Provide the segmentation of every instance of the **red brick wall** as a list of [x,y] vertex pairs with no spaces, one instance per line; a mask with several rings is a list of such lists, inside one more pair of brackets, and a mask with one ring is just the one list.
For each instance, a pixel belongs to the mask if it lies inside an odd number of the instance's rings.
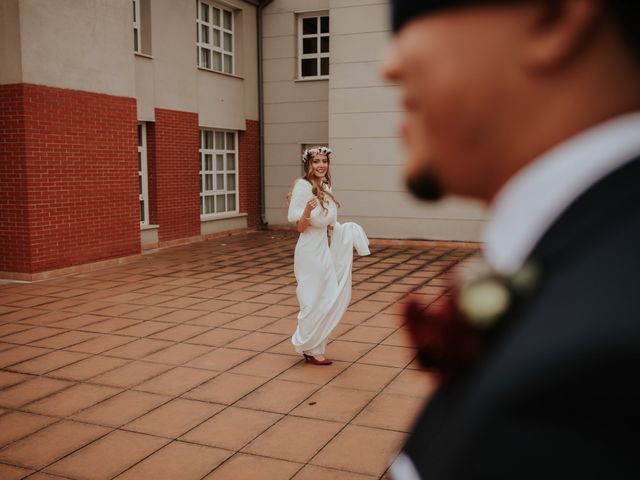
[[22,84],[0,86],[0,271],[23,272],[29,271],[31,261],[27,205],[27,176],[26,171],[24,119],[24,94]]
[[[140,242],[137,168],[136,108],[135,99],[25,84],[0,86],[0,253],[0,271],[32,273],[140,253]],[[197,114],[156,108],[156,121],[147,123],[147,143],[150,222],[160,225],[159,234],[161,242],[200,236],[199,173],[199,130]],[[246,120],[246,131],[239,132],[240,212],[248,214],[248,227],[258,226],[260,211],[259,126],[257,121]]]
[[239,132],[239,160],[240,174],[239,179],[240,201],[240,212],[248,214],[247,222],[249,227],[254,227],[259,225],[260,221],[260,177],[259,154],[259,122],[252,120],[246,120],[246,130]]
[[199,138],[198,115],[194,113],[160,109],[155,109],[155,123],[149,136],[149,147],[153,146],[151,154],[153,166],[153,187],[150,177],[150,188],[154,190],[153,197],[150,191],[151,221],[159,225],[159,241],[163,242],[191,237],[200,235],[199,158]]
[[27,205],[28,239],[21,238],[22,245],[28,245],[31,253],[29,261],[7,266],[5,270],[32,273],[140,253],[140,247],[136,136],[136,104],[135,99],[25,84],[23,88],[23,121],[25,153],[22,161],[26,167],[27,189],[22,191],[21,204]]

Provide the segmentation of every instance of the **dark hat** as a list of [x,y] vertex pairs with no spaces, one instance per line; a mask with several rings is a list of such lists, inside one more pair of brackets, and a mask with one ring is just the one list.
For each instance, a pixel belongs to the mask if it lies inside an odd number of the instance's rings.
[[470,3],[470,0],[391,0],[392,14],[392,23],[394,32],[398,32],[407,22],[415,18],[437,10],[454,7],[466,3]]
[[435,11],[468,5],[481,2],[471,0],[391,0],[392,16],[392,21],[393,31],[397,33],[407,22],[416,18]]

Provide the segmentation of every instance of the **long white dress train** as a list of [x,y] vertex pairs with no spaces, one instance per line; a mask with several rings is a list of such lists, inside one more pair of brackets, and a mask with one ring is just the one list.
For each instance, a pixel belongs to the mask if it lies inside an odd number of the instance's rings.
[[[294,254],[294,272],[298,284],[296,292],[300,306],[297,328],[292,337],[292,342],[297,352],[312,355],[320,355],[324,354],[328,337],[338,324],[348,307],[351,297],[352,264],[354,246],[360,255],[369,255],[368,240],[362,228],[354,223],[338,224],[337,219],[337,207],[331,198],[327,196],[326,215],[319,204],[311,213],[309,226],[299,237]],[[313,196],[311,184],[303,179],[299,179],[294,186],[288,213],[288,221],[297,222],[303,214],[306,204]],[[327,233],[327,225],[333,225],[334,229],[331,247],[328,246]]]

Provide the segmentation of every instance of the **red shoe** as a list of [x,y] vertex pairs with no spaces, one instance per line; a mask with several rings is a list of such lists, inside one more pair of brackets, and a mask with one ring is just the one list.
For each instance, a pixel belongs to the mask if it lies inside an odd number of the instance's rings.
[[324,360],[319,360],[317,359],[313,356],[305,354],[303,354],[306,362],[309,362],[315,365],[321,365],[319,366],[326,365],[331,365],[333,362],[330,360],[325,358]]

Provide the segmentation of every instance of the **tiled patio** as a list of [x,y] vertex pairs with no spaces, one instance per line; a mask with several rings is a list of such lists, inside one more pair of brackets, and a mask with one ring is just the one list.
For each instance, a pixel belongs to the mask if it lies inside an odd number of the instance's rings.
[[373,246],[371,256],[354,260],[353,302],[327,350],[334,363],[327,368],[304,364],[289,343],[297,311],[292,263],[295,236],[285,231],[249,234],[164,250],[128,265],[32,284],[0,284],[0,479],[105,479],[162,480],[233,479],[359,480],[385,478],[387,467],[432,386],[429,377],[418,371],[398,316],[406,293],[412,291],[428,305],[442,295],[450,267],[474,252],[462,248]]

